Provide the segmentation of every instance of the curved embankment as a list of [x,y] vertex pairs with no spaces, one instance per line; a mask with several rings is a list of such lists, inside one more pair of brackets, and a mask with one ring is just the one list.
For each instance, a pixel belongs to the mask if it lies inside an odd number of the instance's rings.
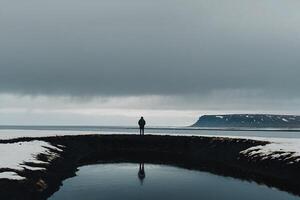
[[[41,199],[46,199],[59,189],[62,183],[66,178],[74,176],[78,167],[83,165],[102,162],[133,162],[160,163],[180,166],[185,168],[202,170],[226,176],[230,176],[247,180],[253,180],[257,182],[276,187],[300,195],[299,188],[300,168],[299,163],[287,165],[282,161],[274,159],[256,160],[254,157],[250,158],[240,152],[254,146],[268,144],[266,142],[242,139],[219,138],[183,136],[158,136],[148,135],[144,136],[132,135],[84,135],[79,136],[70,136],[39,138],[24,138],[11,140],[6,142],[14,142],[34,140],[41,140],[49,142],[53,145],[64,149],[64,152],[54,152],[60,155],[47,166],[43,166],[48,170],[44,171],[31,171],[27,170],[20,173],[28,179],[21,181],[0,180],[0,199],[24,199],[28,200]],[[47,160],[46,155],[39,155],[39,160]],[[48,151],[55,151],[52,148]]]

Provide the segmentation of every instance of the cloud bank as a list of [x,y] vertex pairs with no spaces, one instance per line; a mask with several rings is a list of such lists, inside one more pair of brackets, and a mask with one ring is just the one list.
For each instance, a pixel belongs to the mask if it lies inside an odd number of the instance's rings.
[[298,27],[300,2],[292,0],[281,2],[253,0],[245,1],[232,0],[228,1],[202,0],[175,1],[167,0],[160,1],[132,0],[126,2],[119,0],[84,1],[56,0],[49,2],[42,2],[35,0],[23,1],[1,1],[0,22],[1,27],[0,44],[0,92],[4,93],[27,94],[87,96],[181,95],[192,94],[205,95],[214,91],[231,90],[262,90],[266,94],[283,97],[287,95],[298,96],[299,74],[300,27]]
[[253,112],[258,113],[300,113],[299,73],[300,53],[300,0],[275,1],[271,0],[185,0],[163,0],[159,1],[139,0],[54,0],[50,1],[30,0],[1,0],[0,5],[0,124],[48,124],[95,124],[99,122],[106,124],[135,123],[136,118],[141,114],[148,115],[154,124],[166,123],[191,124],[200,114],[211,113]]

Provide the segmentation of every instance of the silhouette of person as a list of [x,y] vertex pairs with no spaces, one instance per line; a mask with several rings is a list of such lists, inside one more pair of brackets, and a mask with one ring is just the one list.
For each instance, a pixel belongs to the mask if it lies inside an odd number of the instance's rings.
[[146,122],[142,116],[138,122],[138,123],[140,130],[140,135],[144,135],[144,128],[146,124]]
[[146,175],[145,176],[144,163],[140,163],[139,166],[138,178],[139,178],[141,185],[142,185]]

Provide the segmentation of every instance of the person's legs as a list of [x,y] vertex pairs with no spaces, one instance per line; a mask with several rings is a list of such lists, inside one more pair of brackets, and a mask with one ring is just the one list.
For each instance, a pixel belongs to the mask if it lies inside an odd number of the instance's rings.
[[142,135],[144,135],[144,128],[142,128]]
[[140,135],[142,135],[142,128],[140,126]]

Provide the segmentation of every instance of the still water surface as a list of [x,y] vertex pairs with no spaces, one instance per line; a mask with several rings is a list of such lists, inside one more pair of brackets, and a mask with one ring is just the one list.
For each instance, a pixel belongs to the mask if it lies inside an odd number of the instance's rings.
[[[108,127],[104,126],[0,126],[0,139],[8,139],[20,137],[40,137],[62,135],[72,135],[95,134],[138,134],[139,130],[135,127],[124,127],[112,126]],[[146,127],[145,134],[162,135],[182,135],[205,136],[224,136],[247,137],[252,137],[275,138],[295,138],[300,139],[300,130],[262,130],[264,129],[256,130],[210,130],[198,128],[184,127]]]
[[91,165],[80,167],[76,177],[65,180],[61,189],[52,196],[49,200],[97,200],[101,199],[112,200],[122,199],[127,200],[181,200],[187,199],[192,200],[197,200],[201,199],[210,200],[256,200],[260,199],[285,200],[292,200],[300,198],[291,194],[272,188],[252,182],[248,182],[233,178],[220,176],[205,172],[190,170],[169,166],[163,165],[145,164],[143,173],[143,169],[139,164],[125,163],[117,164],[103,164]]

